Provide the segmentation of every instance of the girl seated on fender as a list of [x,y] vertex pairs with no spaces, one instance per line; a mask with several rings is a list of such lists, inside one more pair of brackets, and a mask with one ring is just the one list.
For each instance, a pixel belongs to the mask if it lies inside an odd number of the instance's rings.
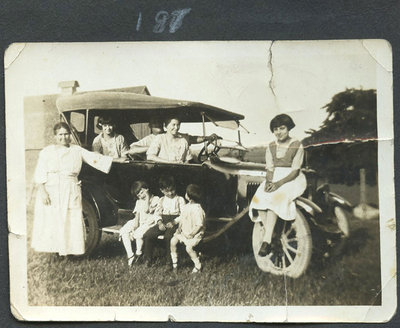
[[[270,123],[270,129],[277,139],[269,144],[266,150],[266,180],[260,185],[252,199],[249,212],[250,218],[254,221],[260,220],[264,227],[265,231],[261,246],[259,250],[258,255],[262,257],[267,256],[272,250],[271,245],[274,228],[278,217],[287,221],[291,221],[295,219],[296,215],[296,208],[294,200],[298,197],[302,195],[306,188],[306,180],[304,175],[301,171],[301,167],[303,162],[304,150],[300,141],[290,137],[289,132],[295,125],[291,117],[285,114],[280,114],[273,118]],[[280,242],[280,238],[277,238],[277,242]]]

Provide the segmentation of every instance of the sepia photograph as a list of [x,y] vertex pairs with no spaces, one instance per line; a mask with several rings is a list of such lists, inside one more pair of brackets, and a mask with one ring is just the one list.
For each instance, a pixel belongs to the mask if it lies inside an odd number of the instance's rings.
[[31,321],[201,321],[252,322],[381,322],[389,320],[396,310],[396,268],[393,125],[392,53],[390,44],[384,40],[334,40],[328,41],[218,41],[66,43],[14,43],[5,52],[6,129],[7,133],[7,177],[11,310],[16,319]]

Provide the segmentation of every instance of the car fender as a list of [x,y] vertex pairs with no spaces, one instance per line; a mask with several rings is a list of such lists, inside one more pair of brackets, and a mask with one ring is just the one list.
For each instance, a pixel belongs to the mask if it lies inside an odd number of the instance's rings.
[[353,206],[351,203],[341,196],[333,192],[329,192],[329,196],[330,200],[333,204],[337,204],[339,206],[344,208],[345,209],[350,210],[354,207]]
[[295,201],[296,205],[305,211],[312,216],[313,216],[317,213],[322,213],[322,209],[316,204],[310,200],[306,198],[302,197],[298,197]]

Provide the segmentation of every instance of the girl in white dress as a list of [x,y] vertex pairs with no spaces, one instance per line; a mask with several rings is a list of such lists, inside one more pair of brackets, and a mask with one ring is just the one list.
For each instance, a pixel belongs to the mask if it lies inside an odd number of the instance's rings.
[[78,145],[71,145],[71,132],[69,127],[64,121],[56,124],[53,128],[56,144],[45,147],[40,153],[34,177],[35,182],[38,186],[34,215],[32,239],[32,248],[37,251],[57,253],[61,255],[75,254],[80,255],[85,253],[85,228],[82,213],[82,200],[80,183],[78,177],[83,162],[105,173],[109,172],[112,162],[121,160],[88,151]]
[[177,247],[178,243],[183,243],[187,252],[194,264],[194,267],[191,273],[196,273],[200,272],[202,266],[197,253],[194,249],[201,241],[203,237],[205,229],[205,213],[200,203],[202,197],[202,193],[200,187],[194,184],[191,184],[187,186],[185,198],[190,202],[184,206],[183,205],[182,213],[172,222],[179,225],[174,235],[171,240],[170,245],[172,264],[173,271],[177,271],[178,259]]
[[[150,193],[148,185],[143,181],[135,181],[132,186],[131,193],[137,199],[133,213],[136,217],[132,220],[129,220],[120,230],[120,237],[127,253],[128,261],[128,266],[132,266],[133,262],[138,262],[142,254],[143,240],[143,236],[149,229],[155,225],[154,212],[158,205],[160,200],[158,196],[154,196]],[[132,247],[132,241],[136,240],[136,257],[133,252]]]
[[301,168],[304,156],[304,151],[303,147],[299,141],[290,137],[289,132],[295,125],[292,119],[287,114],[280,114],[273,118],[270,123],[270,129],[274,134],[277,140],[270,143],[266,150],[266,180],[260,185],[252,199],[249,212],[250,218],[254,221],[261,221],[266,230],[263,238],[263,242],[259,251],[259,256],[267,256],[271,251],[271,242],[274,228],[278,217],[284,220],[289,221],[294,220],[296,216],[296,208],[294,200],[303,194],[306,188],[306,180]]

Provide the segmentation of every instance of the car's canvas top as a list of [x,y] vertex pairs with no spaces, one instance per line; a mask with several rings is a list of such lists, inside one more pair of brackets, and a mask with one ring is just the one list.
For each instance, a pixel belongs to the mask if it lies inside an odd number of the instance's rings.
[[210,121],[210,117],[213,121],[243,120],[245,116],[216,107],[197,102],[186,101],[157,97],[140,94],[124,92],[87,92],[85,93],[79,93],[67,96],[58,97],[56,104],[59,111],[63,112],[88,109],[101,111],[108,110],[122,111],[131,110],[136,110],[137,122],[145,122],[156,115],[163,116],[178,116],[183,122],[201,122],[202,118],[201,113],[204,113],[206,121]]

